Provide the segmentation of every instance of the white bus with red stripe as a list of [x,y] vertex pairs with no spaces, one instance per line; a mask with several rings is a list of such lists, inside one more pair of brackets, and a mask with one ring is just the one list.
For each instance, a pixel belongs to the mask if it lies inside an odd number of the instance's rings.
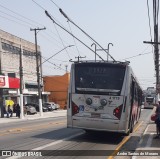
[[67,113],[67,127],[76,128],[81,128],[87,130],[106,131],[111,132],[115,132],[127,134],[133,131],[133,127],[138,121],[140,116],[142,100],[142,91],[133,73],[131,68],[128,63],[116,62],[99,62],[88,61],[84,62],[76,62],[72,64],[70,75],[70,82],[68,94]]

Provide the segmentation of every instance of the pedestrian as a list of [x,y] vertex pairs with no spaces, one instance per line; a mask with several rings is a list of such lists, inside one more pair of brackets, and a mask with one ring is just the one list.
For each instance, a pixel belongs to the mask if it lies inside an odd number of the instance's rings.
[[10,113],[10,117],[12,117],[13,113],[13,112],[9,104],[8,106],[8,110],[7,113],[8,111],[7,116],[8,118]]
[[13,107],[13,113],[16,113],[16,108],[17,104],[14,104]]
[[16,116],[20,118],[20,105],[18,103],[16,106]]
[[160,136],[160,101],[159,99],[158,104],[156,110],[155,114],[156,112],[156,118],[155,122],[156,126],[156,130],[157,136],[154,138],[159,138]]

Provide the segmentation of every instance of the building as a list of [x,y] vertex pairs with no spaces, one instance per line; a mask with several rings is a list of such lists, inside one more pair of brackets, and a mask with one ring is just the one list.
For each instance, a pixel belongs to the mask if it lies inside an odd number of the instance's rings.
[[44,76],[43,78],[44,86],[44,90],[48,92],[50,92],[49,99],[50,102],[54,102],[59,104],[62,109],[65,109],[66,108],[67,100],[68,89],[69,83],[70,75],[71,74],[67,73],[62,76]]
[[[0,74],[6,76],[20,79],[20,69],[22,70],[23,80],[23,92],[24,100],[23,98],[24,103],[31,102],[38,103],[38,91],[37,80],[37,76],[36,67],[37,69],[36,61],[36,57],[35,44],[18,37],[4,31],[0,30]],[[3,96],[4,100],[9,99],[19,103],[19,88],[16,89],[6,88],[4,89],[3,90]],[[43,100],[47,102],[48,92],[44,92],[42,91]],[[40,56],[40,46],[37,46],[38,53]],[[20,65],[20,61],[22,61],[22,65]],[[39,64],[41,60],[39,57]],[[41,66],[40,68],[41,73],[42,75]],[[22,60],[19,59],[21,58]]]

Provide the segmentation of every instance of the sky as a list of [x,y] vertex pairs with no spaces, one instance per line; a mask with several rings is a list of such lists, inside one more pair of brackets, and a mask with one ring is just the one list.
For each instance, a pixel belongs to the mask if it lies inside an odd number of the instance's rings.
[[[43,75],[61,75],[65,74],[66,70],[70,71],[71,62],[68,60],[72,59],[74,62],[78,56],[86,57],[85,60],[94,60],[95,54],[89,49],[74,38],[60,27],[51,21],[51,19],[46,16],[45,11],[46,10],[58,24],[66,29],[79,39],[86,45],[93,50],[95,50],[94,46],[90,46],[94,43],[86,35],[70,22],[59,12],[59,8],[61,8],[69,18],[102,46],[107,49],[109,43],[112,43],[109,48],[109,52],[114,59],[118,61],[130,61],[130,65],[132,68],[143,89],[154,86],[155,88],[155,75],[153,47],[149,44],[144,44],[143,41],[151,41],[151,38],[154,39],[153,34],[153,22],[152,1],[149,1],[149,10],[151,29],[151,34],[150,36],[149,20],[148,15],[147,0],[79,0],[0,0],[0,29],[31,42],[35,43],[34,31],[30,31],[30,29],[46,27],[46,30],[42,30],[37,33],[37,41],[42,53],[43,61],[57,53],[54,57],[49,60],[49,62],[44,62],[42,66],[43,70]],[[108,58],[104,51],[96,51],[104,59]],[[67,47],[70,45],[75,45],[71,47]],[[100,49],[99,45],[96,49]]]

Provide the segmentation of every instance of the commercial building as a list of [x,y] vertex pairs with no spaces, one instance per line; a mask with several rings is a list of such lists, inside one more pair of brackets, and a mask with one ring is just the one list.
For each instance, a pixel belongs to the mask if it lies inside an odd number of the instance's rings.
[[48,92],[50,92],[49,99],[50,102],[54,102],[59,104],[61,108],[61,109],[65,109],[67,104],[67,96],[69,83],[70,75],[71,74],[67,73],[61,76],[45,76],[43,77],[44,85],[44,90]]
[[[6,76],[14,78],[18,78],[23,77],[23,92],[24,100],[23,98],[24,103],[31,102],[38,103],[38,96],[37,75],[37,71],[36,73],[37,68],[36,61],[36,57],[35,44],[18,37],[4,31],[0,30],[0,74]],[[13,89],[8,87],[3,89],[3,98],[4,100],[9,99],[19,103],[19,88],[17,88]],[[42,91],[42,96],[44,101],[47,101],[47,99],[49,92],[46,92]],[[40,46],[37,46],[38,54],[40,54]],[[21,76],[20,75],[20,68],[22,72]],[[20,61],[22,61],[22,65],[20,65]],[[42,75],[41,66],[40,68],[41,73]],[[41,60],[42,59],[39,59],[39,64]],[[19,59],[21,58],[22,60]]]

